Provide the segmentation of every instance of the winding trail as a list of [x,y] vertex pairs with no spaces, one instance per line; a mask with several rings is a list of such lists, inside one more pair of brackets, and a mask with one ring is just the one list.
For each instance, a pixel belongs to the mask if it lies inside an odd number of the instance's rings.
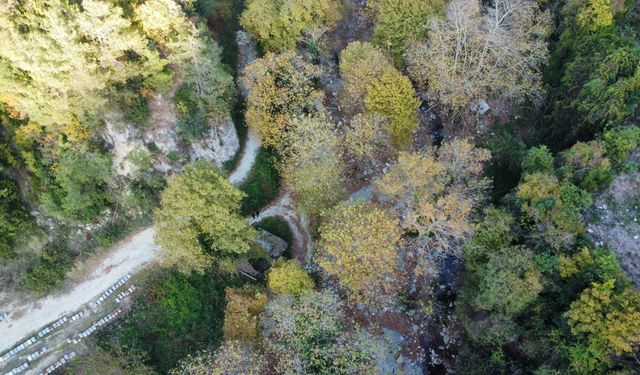
[[[160,249],[154,242],[155,228],[146,227],[113,247],[105,260],[90,273],[86,280],[76,285],[69,291],[63,294],[47,296],[26,304],[19,298],[8,304],[0,306],[0,311],[9,313],[7,319],[0,322],[0,353],[5,352],[34,332],[63,315],[71,313],[94,300],[126,273],[134,273],[157,262],[157,253]],[[295,239],[294,250],[300,261],[310,261],[312,248],[308,227],[308,221],[294,210],[289,193],[283,193],[272,203],[264,208],[257,219],[250,218],[246,220],[251,224],[266,218],[277,216],[281,217],[289,224]],[[236,185],[246,179],[254,163],[260,144],[257,137],[251,137],[251,131],[244,152],[238,165],[228,179]]]
[[[7,318],[0,322],[0,355],[34,334],[38,330],[65,314],[73,313],[88,305],[127,273],[133,274],[157,262],[157,252],[161,250],[154,240],[155,229],[149,226],[131,235],[116,245],[105,255],[105,259],[91,271],[87,272],[86,279],[72,287],[69,291],[44,297],[30,302],[25,302],[26,298],[16,297],[0,306],[0,311],[8,314]],[[247,218],[248,223],[252,224],[269,217],[282,217],[289,225],[294,236],[293,251],[299,261],[310,262],[312,253],[312,242],[309,233],[309,223],[307,218],[297,213],[287,192],[282,192],[274,202],[263,208],[258,218]],[[250,131],[240,160],[229,177],[230,182],[237,185],[246,180],[255,162],[260,146],[260,139],[254,132]],[[256,56],[255,46],[242,38],[243,34],[239,33],[239,44],[245,55],[241,65],[245,66]],[[242,92],[245,99],[249,92]]]
[[254,163],[260,147],[260,141],[258,136],[251,130],[249,130],[242,156],[234,171],[229,175],[229,181],[234,184],[239,184],[245,180],[248,176]]

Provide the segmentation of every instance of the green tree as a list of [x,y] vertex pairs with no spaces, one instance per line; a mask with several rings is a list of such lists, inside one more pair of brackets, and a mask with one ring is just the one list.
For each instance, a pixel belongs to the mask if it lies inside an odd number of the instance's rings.
[[603,137],[605,144],[606,155],[614,162],[616,166],[622,166],[630,154],[640,143],[640,129],[636,126],[629,126],[627,127],[620,127],[606,132]]
[[402,64],[407,46],[410,42],[424,39],[427,35],[429,26],[429,18],[442,15],[444,10],[444,2],[441,0],[377,0],[374,4],[376,15],[376,22],[374,30],[373,39],[380,47],[389,51],[394,58],[397,64]]
[[340,17],[340,2],[336,0],[279,0],[273,1],[247,0],[245,9],[240,18],[240,25],[257,38],[265,50],[276,51],[293,50],[297,41],[304,32],[312,28],[323,27],[331,27]]
[[60,159],[54,168],[55,172],[55,182],[60,188],[54,190],[53,194],[46,193],[42,198],[45,210],[50,214],[60,213],[63,217],[85,220],[89,220],[95,218],[105,209],[112,198],[109,187],[112,183],[111,166],[110,158],[94,151],[69,149],[64,151]]
[[605,144],[601,141],[593,141],[585,143],[579,142],[560,154],[562,161],[562,166],[559,170],[560,175],[585,190],[592,191],[608,186],[613,178],[613,173],[610,161],[605,153]]
[[291,127],[291,121],[294,116],[312,112],[315,100],[319,99],[320,93],[315,90],[313,82],[320,74],[319,68],[306,62],[293,52],[286,52],[279,55],[269,53],[262,58],[257,60],[245,69],[241,82],[249,90],[250,94],[247,100],[247,108],[246,119],[248,126],[260,135],[265,146],[277,147],[277,149],[286,148],[287,144],[287,133]]
[[319,264],[331,275],[336,277],[349,291],[350,298],[358,302],[363,302],[371,304],[382,303],[397,291],[398,265],[399,259],[397,248],[400,238],[400,233],[398,229],[398,222],[383,210],[371,204],[359,201],[342,203],[328,213],[319,229],[320,235],[320,241],[318,246]]
[[528,150],[523,159],[521,166],[523,174],[529,174],[538,172],[547,173],[553,173],[554,169],[554,161],[553,156],[547,146],[543,145],[542,146],[534,147]]
[[147,40],[124,15],[121,8],[109,1],[93,0],[83,1],[81,9],[76,3],[57,0],[48,3],[40,0],[3,6],[0,10],[0,39],[4,40],[0,55],[0,100],[8,104],[20,113],[21,117],[27,117],[46,126],[66,124],[74,117],[83,118],[85,113],[94,114],[103,109],[106,101],[104,90],[114,82],[124,82],[131,77],[141,75],[148,79],[161,74],[168,61],[162,60],[157,52],[149,48]]
[[167,187],[162,194],[160,208],[154,213],[154,222],[156,226],[156,241],[164,249],[159,253],[163,263],[169,266],[176,266],[180,271],[189,272],[193,270],[203,272],[215,259],[226,269],[233,269],[232,262],[235,257],[247,253],[257,234],[255,230],[247,224],[240,214],[240,205],[244,194],[228,182],[213,163],[197,162],[188,166],[180,173],[169,178]]

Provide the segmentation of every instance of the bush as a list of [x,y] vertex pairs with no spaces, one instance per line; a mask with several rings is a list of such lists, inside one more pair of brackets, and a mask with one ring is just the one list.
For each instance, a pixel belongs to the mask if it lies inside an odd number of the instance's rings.
[[28,270],[21,281],[24,288],[37,294],[41,295],[51,291],[62,283],[67,272],[72,267],[72,260],[68,250],[68,244],[66,239],[62,236],[57,236],[45,245],[41,255],[36,259],[34,263]]
[[296,260],[279,260],[269,271],[267,278],[267,285],[272,292],[278,294],[286,294],[299,295],[315,288],[314,282]]

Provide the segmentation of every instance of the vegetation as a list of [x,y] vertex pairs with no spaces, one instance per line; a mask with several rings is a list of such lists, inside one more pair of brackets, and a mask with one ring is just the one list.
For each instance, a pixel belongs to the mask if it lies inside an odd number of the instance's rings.
[[547,12],[540,12],[535,0],[498,0],[481,10],[479,2],[456,0],[448,4],[445,19],[431,19],[428,40],[414,46],[407,57],[411,77],[427,89],[427,93],[444,105],[446,110],[456,112],[465,111],[475,99],[517,101],[527,100],[540,101],[542,94],[541,69],[548,57],[545,41],[549,18]]
[[320,71],[318,67],[305,62],[302,58],[291,52],[286,52],[279,55],[270,53],[257,60],[245,69],[242,80],[250,93],[247,103],[246,121],[249,127],[253,129],[259,134],[264,145],[278,149],[286,147],[287,143],[287,133],[291,126],[291,121],[294,116],[310,112],[313,108],[314,100],[319,96],[313,85],[313,80],[318,77]]
[[133,311],[117,326],[100,337],[99,344],[108,350],[115,350],[119,347],[134,349],[148,354],[148,358],[145,362],[150,364],[161,373],[165,373],[176,365],[178,361],[189,353],[207,348],[209,344],[219,342],[223,336],[223,321],[225,305],[225,286],[239,286],[239,280],[210,269],[203,274],[195,273],[188,275],[178,272],[158,271],[150,275],[145,284],[146,291],[138,295],[137,302]]
[[[640,2],[629,0],[380,0],[358,1],[316,0],[30,0],[0,4],[0,293],[6,301],[9,324],[20,315],[19,302],[39,298],[85,277],[79,260],[114,243],[135,226],[152,223],[159,250],[145,235],[140,251],[154,251],[161,263],[135,275],[136,291],[123,300],[118,319],[95,334],[67,372],[85,374],[360,374],[419,373],[573,375],[640,373],[640,282],[636,265],[640,166]],[[211,150],[201,150],[231,120],[242,137],[257,134],[261,147],[248,175],[237,187],[209,159]],[[289,242],[290,256],[274,259],[276,250],[257,229],[269,231]],[[47,337],[48,355],[70,351],[65,335]],[[96,308],[105,313],[115,302],[110,300]],[[70,335],[84,320],[66,325]],[[80,309],[80,299],[68,311]]]
[[212,163],[198,162],[186,167],[183,172],[170,178],[167,187],[162,194],[161,205],[155,214],[154,221],[157,228],[156,237],[157,243],[165,250],[160,253],[161,258],[166,265],[178,267],[183,272],[197,271],[202,272],[210,266],[213,261],[217,261],[224,268],[233,270],[233,258],[249,252],[251,242],[256,238],[256,231],[248,225],[240,214],[240,203],[244,194],[229,183],[226,179]]
[[376,14],[376,21],[373,38],[377,45],[384,49],[387,49],[394,58],[397,64],[401,64],[407,47],[411,42],[422,39],[427,36],[429,29],[429,20],[433,17],[440,16],[444,9],[444,2],[441,0],[429,0],[425,1],[417,0],[378,0],[373,2]]
[[319,264],[331,275],[336,277],[349,291],[350,297],[356,301],[374,304],[381,303],[394,293],[397,287],[396,280],[398,269],[398,258],[396,247],[400,239],[400,234],[396,220],[379,208],[363,202],[350,203],[346,202],[341,204],[326,215],[325,222],[319,229],[321,238],[319,246]]
[[309,291],[313,290],[315,285],[313,281],[296,260],[287,260],[283,261],[278,261],[269,271],[267,278],[267,284],[271,292],[277,294],[288,294],[296,296]]
[[304,32],[316,28],[332,26],[340,17],[340,2],[335,0],[282,0],[266,2],[257,0],[250,0],[245,3],[247,7],[240,17],[240,23],[245,29],[256,37],[266,51],[281,51],[294,49],[297,41]]
[[245,217],[254,213],[276,198],[281,181],[276,165],[276,154],[268,149],[261,148],[258,152],[252,169],[247,178],[238,188],[246,194],[242,201],[241,211]]

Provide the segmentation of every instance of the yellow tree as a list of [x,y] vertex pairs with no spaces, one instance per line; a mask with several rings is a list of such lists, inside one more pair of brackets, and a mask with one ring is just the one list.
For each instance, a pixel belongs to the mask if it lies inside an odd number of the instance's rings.
[[408,78],[394,68],[387,68],[382,72],[381,76],[367,84],[367,95],[365,101],[365,106],[368,113],[377,114],[383,116],[388,119],[388,130],[397,148],[404,149],[408,148],[412,140],[412,135],[418,124],[417,112],[421,102],[415,96],[415,92],[411,82]]
[[400,240],[400,233],[397,220],[382,209],[369,203],[359,202],[345,202],[337,206],[327,214],[319,229],[320,239],[318,250],[319,257],[318,262],[329,274],[337,278],[341,284],[347,288],[350,296],[354,301],[372,304],[384,303],[386,296],[393,295],[398,287],[397,283],[398,261],[397,245]]
[[262,58],[257,60],[246,68],[243,74],[242,83],[250,92],[247,102],[246,121],[249,127],[256,131],[261,137],[264,145],[278,148],[285,147],[287,138],[286,134],[291,126],[291,120],[294,116],[304,114],[312,111],[315,101],[320,99],[321,95],[314,87],[314,79],[320,75],[320,68],[308,63],[291,51],[278,55],[269,53]]
[[640,293],[636,290],[629,288],[618,289],[615,285],[615,280],[611,279],[603,283],[593,283],[591,288],[585,289],[576,301],[572,303],[570,309],[565,315],[568,319],[572,334],[586,338],[593,353],[601,353],[600,361],[609,362],[609,354],[622,355],[631,354],[637,351],[640,347]]
[[336,0],[279,0],[275,1],[245,0],[246,8],[240,18],[240,24],[249,32],[254,35],[265,49],[269,51],[281,51],[294,49],[297,41],[304,32],[315,27],[330,27],[340,18],[340,2]]
[[280,260],[270,268],[267,277],[267,284],[271,292],[278,294],[287,294],[298,295],[313,290],[315,286],[314,282],[307,273],[296,260],[290,259],[292,260]]
[[346,46],[340,55],[340,63],[339,67],[342,80],[342,85],[340,93],[340,105],[348,114],[352,115],[362,111],[367,93],[367,85],[380,76],[386,69],[393,68],[391,61],[376,47],[370,43],[366,42],[355,41]]
[[232,185],[227,180],[212,163],[198,162],[188,166],[179,174],[173,176],[169,179],[167,187],[162,194],[160,207],[154,213],[154,223],[156,227],[156,241],[162,248],[160,255],[162,262],[169,266],[176,266],[180,271],[188,273],[193,270],[203,272],[215,260],[228,269],[232,269],[233,258],[248,252],[252,242],[257,235],[255,230],[249,226],[240,214],[240,203],[244,194]]
[[472,233],[471,215],[483,199],[488,183],[487,179],[482,178],[483,165],[491,157],[487,150],[476,148],[466,140],[454,140],[443,145],[437,152],[416,154],[403,153],[376,184],[377,189],[397,213],[403,230],[414,235],[407,245],[407,259],[415,265],[415,276],[424,276],[433,270],[433,261],[437,261],[451,254],[459,254],[462,242]]

